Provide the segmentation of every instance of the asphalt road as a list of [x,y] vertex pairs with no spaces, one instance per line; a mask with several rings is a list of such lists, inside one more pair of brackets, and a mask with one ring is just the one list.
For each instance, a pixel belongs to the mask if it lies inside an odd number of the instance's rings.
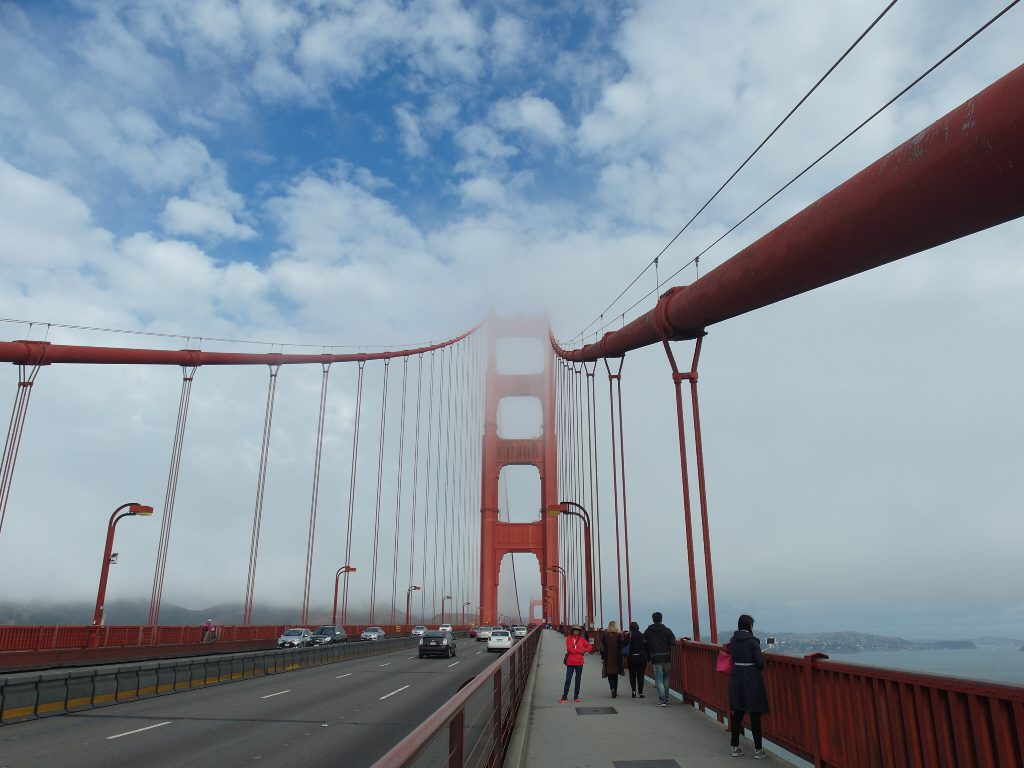
[[417,658],[415,648],[370,657],[0,727],[0,768],[146,766],[213,766],[217,768],[258,765],[287,766],[369,766],[447,700],[466,682],[497,658],[485,651],[485,644],[461,640],[456,658]]

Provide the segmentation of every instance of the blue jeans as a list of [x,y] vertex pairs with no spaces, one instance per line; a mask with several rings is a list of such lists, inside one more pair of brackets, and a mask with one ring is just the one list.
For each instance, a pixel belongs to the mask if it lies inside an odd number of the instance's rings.
[[671,662],[657,662],[652,664],[654,672],[655,683],[657,690],[660,702],[667,703],[669,696],[669,674]]
[[574,698],[579,699],[583,665],[577,666],[566,666],[565,682],[562,697],[562,699],[567,699],[571,681],[574,674],[575,674]]

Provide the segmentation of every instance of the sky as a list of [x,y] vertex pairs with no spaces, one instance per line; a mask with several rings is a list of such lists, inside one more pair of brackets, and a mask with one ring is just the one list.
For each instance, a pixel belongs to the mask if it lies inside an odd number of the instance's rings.
[[[880,12],[883,2],[477,2],[124,0],[105,2],[0,2],[0,337],[95,345],[262,351],[403,347],[449,338],[476,325],[488,313],[548,313],[555,335],[571,346],[653,307],[651,270],[617,303],[612,302]],[[702,352],[700,386],[715,587],[721,622],[745,610],[771,631],[855,630],[917,638],[1024,637],[1023,416],[1019,401],[1023,225],[1019,220],[714,326]],[[660,283],[687,285],[1021,63],[1024,11],[1015,8],[692,266],[694,256],[998,11],[1004,3],[901,0],[658,262]],[[130,499],[162,506],[180,385],[178,369],[57,366],[39,372],[0,541],[0,599],[92,600],[109,510]],[[195,608],[243,599],[267,382],[265,369],[201,370],[194,387],[169,554],[164,600]],[[679,635],[690,633],[673,391],[664,353],[653,347],[626,356],[623,383],[634,616],[661,609]],[[280,375],[266,493],[256,606],[300,603],[321,371],[313,367]],[[327,606],[347,511],[356,369],[339,365],[330,380],[313,604]],[[122,522],[108,599],[149,598],[159,519]],[[373,535],[373,473],[383,370],[367,365],[363,473],[357,487],[357,543]],[[512,471],[506,481],[512,520],[536,515],[529,477]],[[604,621],[617,617],[613,555],[604,551]],[[516,557],[520,603],[539,592],[535,564]],[[388,433],[386,495],[395,493],[396,437]],[[0,412],[14,404],[17,368],[0,383]],[[514,612],[509,566],[502,575],[503,609]],[[167,335],[129,335],[84,327]]]

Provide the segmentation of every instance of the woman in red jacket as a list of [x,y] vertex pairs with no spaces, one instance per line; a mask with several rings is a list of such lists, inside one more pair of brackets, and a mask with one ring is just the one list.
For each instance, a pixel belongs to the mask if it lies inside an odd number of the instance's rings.
[[573,675],[575,675],[574,701],[579,702],[581,680],[585,654],[592,651],[592,646],[582,635],[579,627],[573,626],[570,635],[566,637],[566,652],[564,660],[566,667],[566,673],[563,693],[560,703],[566,703],[570,685]]

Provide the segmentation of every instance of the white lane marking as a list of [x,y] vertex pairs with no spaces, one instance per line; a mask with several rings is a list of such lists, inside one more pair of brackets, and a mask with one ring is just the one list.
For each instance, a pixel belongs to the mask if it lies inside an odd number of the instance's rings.
[[110,740],[133,734],[171,724],[174,721],[167,721],[122,733],[106,737],[109,741]]
[[482,651],[479,651],[475,654],[478,655],[479,655],[484,652]]
[[461,662],[457,661],[453,663],[448,665],[448,668],[450,668],[460,663]]
[[336,679],[340,679],[346,677],[351,676],[352,673],[345,673],[347,674],[343,674],[336,677]]
[[413,659],[418,658],[414,656],[412,657],[408,657],[408,659]]
[[289,693],[292,689],[288,689],[261,697],[259,698],[264,699],[284,694]]
[[379,698],[379,700],[383,700],[388,698],[396,694],[409,688],[411,685],[406,685]]
[[378,665],[381,667],[385,667],[390,665],[390,662],[382,664]]

